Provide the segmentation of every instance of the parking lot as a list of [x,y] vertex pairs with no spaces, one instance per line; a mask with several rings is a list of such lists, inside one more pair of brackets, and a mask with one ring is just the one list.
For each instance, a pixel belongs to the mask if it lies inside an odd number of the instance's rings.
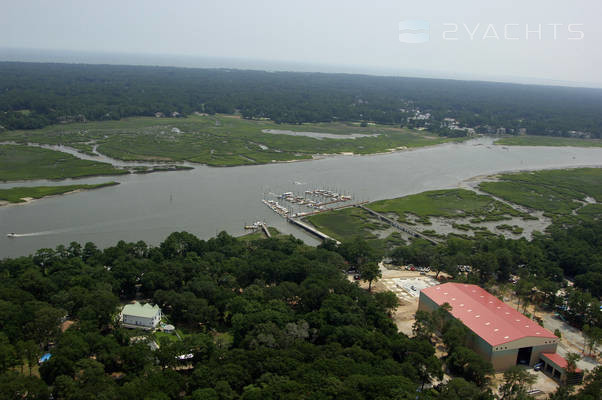
[[438,282],[434,279],[428,276],[421,276],[417,277],[402,277],[386,279],[383,279],[383,285],[389,290],[395,293],[402,301],[409,302],[415,301],[419,296],[420,290],[436,285]]
[[412,326],[415,320],[415,314],[418,304],[420,290],[432,286],[436,285],[440,282],[434,279],[434,273],[430,272],[429,273],[417,271],[392,269],[388,269],[381,264],[382,279],[377,282],[373,288],[377,291],[392,291],[400,299],[401,303],[394,315],[394,319],[399,330],[408,335],[412,335]]

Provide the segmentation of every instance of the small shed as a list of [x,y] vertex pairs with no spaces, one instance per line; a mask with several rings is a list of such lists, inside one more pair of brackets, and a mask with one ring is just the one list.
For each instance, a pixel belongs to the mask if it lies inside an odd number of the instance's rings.
[[562,383],[579,384],[583,381],[583,370],[577,369],[570,375],[567,370],[568,364],[565,358],[557,353],[542,353],[540,356],[540,361],[544,364],[542,367],[542,371],[547,375]]

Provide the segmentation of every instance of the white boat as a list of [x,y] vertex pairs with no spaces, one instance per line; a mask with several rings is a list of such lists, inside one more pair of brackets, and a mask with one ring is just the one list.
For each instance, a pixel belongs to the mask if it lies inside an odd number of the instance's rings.
[[12,233],[8,233],[7,236],[7,237],[12,238],[16,238],[17,236],[17,234],[13,232]]

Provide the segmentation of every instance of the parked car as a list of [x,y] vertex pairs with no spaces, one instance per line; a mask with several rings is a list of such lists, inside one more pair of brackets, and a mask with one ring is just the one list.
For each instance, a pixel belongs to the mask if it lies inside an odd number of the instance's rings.
[[544,364],[543,362],[538,362],[540,363],[536,363],[533,368],[535,371],[539,371],[543,368]]
[[354,280],[360,280],[360,275],[359,274],[355,274],[354,276]]

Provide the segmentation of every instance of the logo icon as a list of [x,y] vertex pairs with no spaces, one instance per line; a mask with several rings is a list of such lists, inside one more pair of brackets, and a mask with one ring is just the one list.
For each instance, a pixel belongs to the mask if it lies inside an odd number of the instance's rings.
[[403,43],[422,43],[430,41],[430,25],[428,21],[420,20],[406,20],[399,22],[399,41]]

